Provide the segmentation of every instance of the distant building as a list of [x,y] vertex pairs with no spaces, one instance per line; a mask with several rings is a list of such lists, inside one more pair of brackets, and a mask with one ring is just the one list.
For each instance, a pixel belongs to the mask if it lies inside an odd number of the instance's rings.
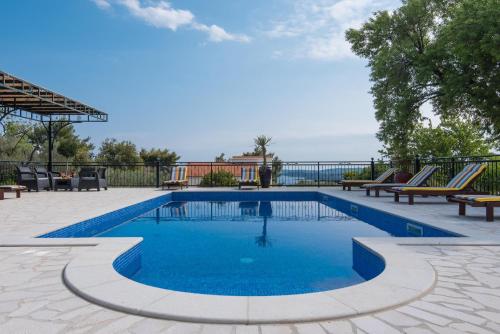
[[[258,164],[262,164],[263,162],[263,157],[261,156],[246,156],[240,155],[242,156],[234,156],[228,160],[228,162],[237,163],[245,163]],[[273,159],[272,155],[267,155],[268,162],[269,161]]]
[[[215,173],[222,170],[229,172],[234,175],[236,179],[241,179],[241,167],[257,167],[263,164],[263,156],[233,156],[227,160],[227,162],[199,163],[188,163],[189,168],[188,175],[189,180],[189,184],[195,186],[200,184],[202,179],[205,175],[209,175],[211,172]],[[272,156],[268,156],[268,161],[272,160]]]

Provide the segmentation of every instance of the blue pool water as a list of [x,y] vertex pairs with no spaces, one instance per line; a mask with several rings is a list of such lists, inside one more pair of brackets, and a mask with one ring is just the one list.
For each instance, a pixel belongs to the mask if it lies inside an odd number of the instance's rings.
[[423,236],[436,237],[456,236],[458,235],[329,196],[313,193],[263,194],[215,193],[177,193],[149,201],[50,233],[41,237],[82,237],[87,236],[110,237],[143,237],[145,241],[115,261],[115,268],[122,274],[137,282],[170,290],[206,294],[247,296],[284,295],[324,291],[356,284],[375,277],[383,270],[384,264],[381,259],[353,240],[353,237],[419,237]]

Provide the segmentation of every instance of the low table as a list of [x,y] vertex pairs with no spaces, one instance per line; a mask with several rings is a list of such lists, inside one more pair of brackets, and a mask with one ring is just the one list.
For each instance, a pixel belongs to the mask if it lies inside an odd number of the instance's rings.
[[20,198],[21,196],[21,192],[22,190],[26,190],[26,187],[25,186],[13,185],[2,185],[4,186],[0,186],[0,200],[4,200],[4,193],[7,192],[16,192],[16,198]]
[[53,181],[54,183],[53,187],[55,192],[56,191],[60,189],[61,189],[73,191],[73,189],[78,187],[78,178],[63,178],[55,177]]

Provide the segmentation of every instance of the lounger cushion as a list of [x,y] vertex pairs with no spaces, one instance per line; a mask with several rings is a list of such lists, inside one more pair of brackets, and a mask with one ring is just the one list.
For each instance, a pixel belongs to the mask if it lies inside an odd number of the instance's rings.
[[370,180],[344,180],[340,181],[343,183],[347,183],[356,184],[354,183],[361,184],[378,184],[382,183],[380,181]]
[[387,188],[398,187],[402,187],[406,186],[406,184],[400,183],[381,183],[383,184],[378,183],[376,184],[366,184],[365,187],[368,188]]
[[470,201],[477,202],[500,202],[500,196],[494,195],[455,195],[454,198]]
[[456,188],[461,189],[466,187],[469,183],[472,178],[482,173],[486,167],[485,165],[477,164],[469,164],[449,182],[446,186],[448,188]]
[[458,188],[438,187],[396,187],[393,189],[401,191],[413,191],[411,192],[418,191],[426,192],[431,191],[437,192],[441,191],[443,192],[452,191],[458,191],[462,190]]

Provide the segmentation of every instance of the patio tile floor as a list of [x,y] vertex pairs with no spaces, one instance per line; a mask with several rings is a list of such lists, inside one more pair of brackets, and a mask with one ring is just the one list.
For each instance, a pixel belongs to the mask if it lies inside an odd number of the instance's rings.
[[[248,334],[289,333],[370,333],[500,333],[500,241],[500,234],[498,220],[494,224],[483,222],[484,212],[472,210],[469,217],[457,217],[456,206],[437,199],[426,200],[426,204],[418,204],[414,207],[392,204],[391,198],[367,199],[362,192],[343,192],[321,188],[320,190],[405,215],[422,217],[430,223],[435,221],[462,229],[471,229],[476,240],[488,237],[489,245],[405,245],[407,249],[423,255],[437,273],[436,286],[431,292],[419,299],[397,308],[355,318],[313,323],[252,326],[195,324],[148,318],[123,313],[92,304],[72,293],[62,282],[62,271],[67,263],[76,256],[89,250],[93,246],[0,247],[0,333],[217,333]],[[92,193],[72,193],[66,192],[30,194],[23,194],[22,199],[10,199],[0,202],[2,240],[32,236],[162,194],[152,189],[112,189],[108,192]]]

